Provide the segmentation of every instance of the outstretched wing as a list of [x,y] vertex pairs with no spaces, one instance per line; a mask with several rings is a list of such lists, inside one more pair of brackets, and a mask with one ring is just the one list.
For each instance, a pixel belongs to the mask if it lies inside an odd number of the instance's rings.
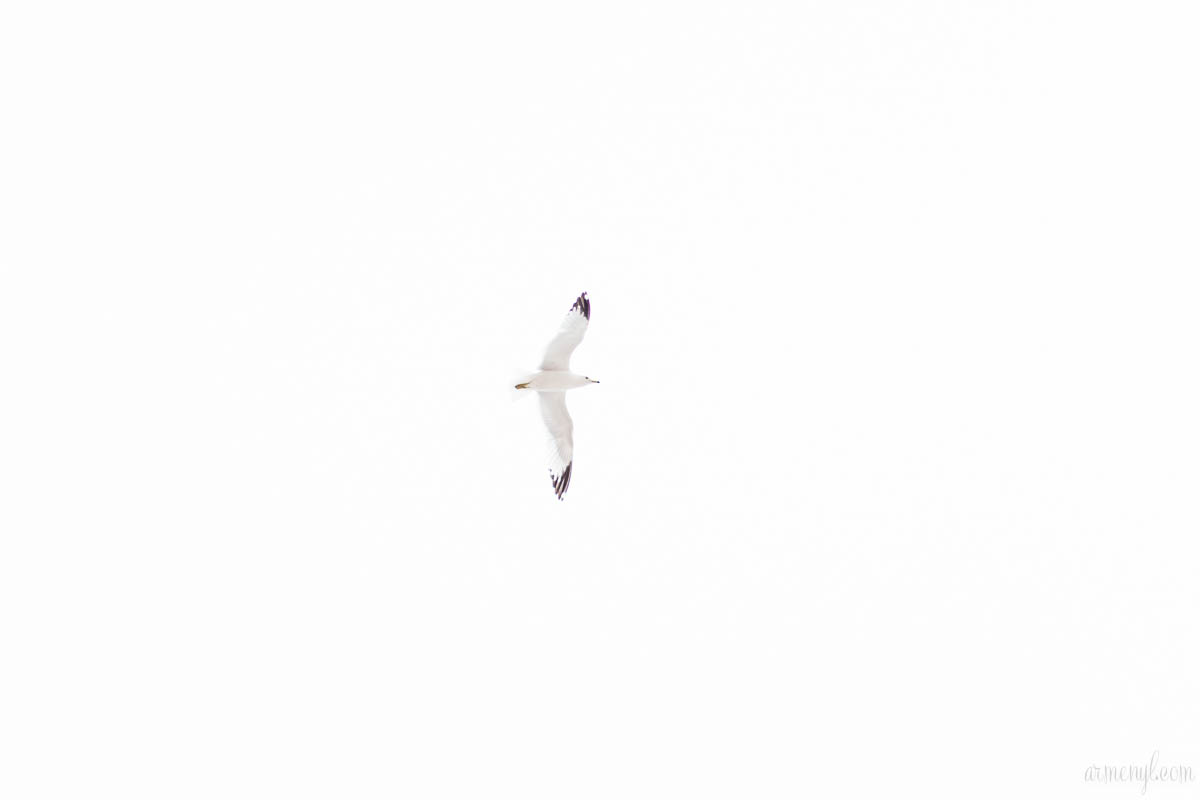
[[573,459],[573,424],[566,405],[566,392],[538,392],[541,411],[544,422],[552,438],[550,458],[550,472],[556,496],[561,500],[569,485]]
[[566,316],[557,334],[547,347],[540,370],[568,370],[570,356],[585,335],[590,317],[590,301],[584,291],[577,299]]

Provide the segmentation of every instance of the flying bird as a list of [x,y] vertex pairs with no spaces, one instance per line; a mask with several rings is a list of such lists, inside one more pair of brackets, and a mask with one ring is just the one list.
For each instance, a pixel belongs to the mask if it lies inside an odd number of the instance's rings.
[[538,371],[516,385],[516,390],[537,391],[542,417],[552,439],[550,474],[555,495],[561,500],[570,483],[573,463],[573,424],[566,405],[566,391],[600,381],[572,373],[569,367],[570,356],[583,339],[590,321],[591,305],[585,291],[575,301],[568,312],[558,332],[548,345]]

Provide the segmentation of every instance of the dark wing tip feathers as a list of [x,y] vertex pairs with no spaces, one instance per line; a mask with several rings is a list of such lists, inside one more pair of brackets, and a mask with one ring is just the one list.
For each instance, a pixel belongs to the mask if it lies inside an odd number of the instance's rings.
[[579,310],[584,315],[585,319],[590,320],[590,301],[584,291],[577,299],[573,305],[571,310]]
[[556,478],[551,470],[551,478],[556,496],[561,500],[569,485],[572,467],[573,462],[567,464],[562,473]]

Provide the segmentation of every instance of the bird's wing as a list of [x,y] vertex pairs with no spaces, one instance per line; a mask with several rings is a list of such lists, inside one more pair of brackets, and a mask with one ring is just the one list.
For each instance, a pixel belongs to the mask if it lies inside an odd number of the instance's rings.
[[538,392],[541,411],[544,422],[552,438],[550,450],[550,472],[556,496],[561,500],[569,485],[573,459],[573,424],[566,405],[566,392]]
[[540,370],[569,370],[569,357],[582,340],[586,332],[590,316],[590,301],[584,291],[577,299],[566,316],[557,334],[547,347]]

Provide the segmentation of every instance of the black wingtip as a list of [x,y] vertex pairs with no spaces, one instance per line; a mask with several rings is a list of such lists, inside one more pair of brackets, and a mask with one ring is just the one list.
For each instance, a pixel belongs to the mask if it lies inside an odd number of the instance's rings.
[[551,470],[552,486],[557,497],[561,501],[569,485],[572,467],[573,462],[567,464],[562,473],[556,478]]
[[590,302],[585,291],[577,299],[573,305],[571,310],[579,310],[584,315],[586,319],[590,320]]

